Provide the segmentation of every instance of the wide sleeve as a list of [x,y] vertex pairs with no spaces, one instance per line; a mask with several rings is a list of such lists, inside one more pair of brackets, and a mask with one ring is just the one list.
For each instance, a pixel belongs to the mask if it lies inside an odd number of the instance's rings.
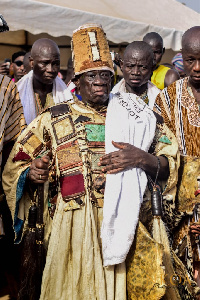
[[180,164],[180,155],[176,138],[172,131],[168,127],[166,124],[161,124],[158,129],[161,135],[159,137],[155,147],[155,156],[163,156],[167,158],[169,165],[169,176],[167,180],[159,182],[162,188],[163,204],[163,218],[166,223],[171,230],[175,224],[173,220],[176,214],[175,200],[177,189],[178,175],[178,171]]
[[176,96],[176,81],[169,86],[162,90],[157,96],[155,101],[154,108],[153,110],[159,114],[163,117],[165,123],[172,132],[176,135],[175,127],[176,129],[174,117],[172,119],[173,114]]
[[4,192],[5,192],[8,205],[10,209],[13,221],[13,224],[16,236],[16,242],[20,241],[22,233],[24,227],[24,223],[27,219],[29,209],[31,200],[29,193],[29,188],[27,185],[27,175],[32,161],[39,156],[44,155],[49,149],[50,144],[46,142],[44,137],[48,134],[50,138],[52,134],[50,125],[51,123],[50,114],[51,113],[47,112],[37,117],[23,132],[19,137],[16,142],[12,150],[5,166],[2,178]]

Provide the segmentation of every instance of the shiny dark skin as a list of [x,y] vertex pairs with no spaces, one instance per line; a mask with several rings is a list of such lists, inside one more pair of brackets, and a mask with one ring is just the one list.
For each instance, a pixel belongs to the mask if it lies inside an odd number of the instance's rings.
[[[101,157],[99,165],[103,167],[102,172],[110,174],[114,174],[126,170],[134,168],[140,168],[153,178],[155,178],[157,172],[158,166],[158,162],[157,158],[153,155],[127,143],[116,142],[112,141],[113,145],[119,150],[112,152]],[[165,157],[159,156],[160,162],[160,170],[158,176],[159,179],[167,179],[169,175],[169,168],[168,161]]]
[[52,92],[53,82],[58,74],[60,67],[60,53],[57,45],[52,40],[46,39],[41,39],[36,41],[33,45],[31,52],[30,63],[33,70],[33,88],[34,92],[39,94],[42,105],[44,106],[46,101],[46,95]]
[[[103,167],[102,171],[106,173],[112,174],[120,172],[129,169],[137,167],[142,169],[153,178],[155,178],[157,171],[158,166],[158,162],[157,158],[153,155],[146,152],[132,145],[126,143],[122,143],[117,141],[113,141],[113,145],[116,147],[116,151],[111,153],[107,154],[100,159],[99,165]],[[145,51],[141,49],[141,43],[146,43],[142,42],[133,42],[127,49],[124,54],[124,61],[122,65],[122,69],[125,81],[126,81],[126,87],[129,92],[139,95],[144,92],[147,88],[147,83],[150,78],[153,66],[153,57],[152,50],[147,47]],[[167,179],[169,174],[169,169],[168,160],[164,157],[159,157],[160,161],[159,179]]]
[[84,73],[81,77],[80,77],[77,84],[78,84],[79,90],[82,97],[82,100],[84,103],[96,108],[103,105],[107,105],[110,91],[111,87],[111,75],[110,71],[104,70],[95,70]]
[[46,155],[41,158],[37,158],[34,160],[33,161],[30,166],[30,170],[28,174],[28,178],[32,183],[36,184],[40,184],[45,182],[48,180],[49,170],[48,172],[49,160],[49,156]]
[[123,62],[121,63],[121,67],[126,84],[126,89],[127,87],[128,92],[133,93],[139,95],[143,93],[147,88],[147,83],[151,76],[153,67],[153,63],[152,59],[148,54],[143,51],[137,49],[133,49],[131,50],[126,52],[124,58]]
[[197,42],[195,45],[195,47],[192,47],[188,46],[182,50],[183,61],[185,73],[189,76],[189,81],[188,83],[190,87],[191,87],[196,100],[199,105],[200,103],[200,40],[199,43],[199,47]]

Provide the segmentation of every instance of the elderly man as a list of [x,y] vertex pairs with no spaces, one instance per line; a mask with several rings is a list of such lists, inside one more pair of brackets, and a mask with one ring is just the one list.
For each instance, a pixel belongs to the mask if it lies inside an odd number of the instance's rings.
[[57,76],[60,68],[60,52],[58,47],[56,43],[49,39],[44,38],[38,40],[34,43],[32,47],[30,60],[32,68],[32,70],[17,83],[17,85],[22,103],[24,111],[26,122],[28,124],[41,112],[48,107],[58,103],[72,99],[72,95],[68,92],[65,83]]
[[[45,201],[44,205],[45,241],[47,242],[50,234],[45,268],[43,274],[41,294],[40,299],[92,299],[102,299],[121,300],[126,299],[126,273],[125,262],[126,256],[120,261],[106,261],[106,253],[101,245],[100,231],[103,215],[105,176],[98,164],[99,160],[105,153],[105,120],[110,90],[113,65],[105,35],[101,27],[94,24],[87,24],[82,26],[74,32],[72,42],[73,48],[74,66],[76,81],[82,100],[80,101],[74,97],[74,102],[62,103],[49,108],[33,121],[23,133],[16,144],[11,154],[4,173],[4,186],[13,218],[17,241],[21,240],[23,233],[23,223],[26,229],[29,204],[37,200],[29,192],[36,189],[36,184],[45,183]],[[174,187],[176,180],[176,151],[177,147],[171,148],[174,137],[166,128],[166,132],[160,132],[161,143],[155,140],[156,148],[158,159],[152,154],[146,153],[152,142],[148,136],[144,137],[148,142],[147,150],[142,150],[131,145],[118,153],[124,153],[126,158],[131,154],[131,163],[122,166],[122,170],[137,167],[142,168],[154,178],[158,175],[160,179],[165,179],[170,175],[173,179],[169,190]],[[145,114],[154,120],[151,130],[151,136],[153,141],[156,120],[154,116],[146,104],[143,108]],[[162,142],[162,137],[167,139],[166,134],[170,140],[167,146],[171,149],[170,160],[174,161],[173,168],[167,157],[166,143]],[[154,282],[149,278],[151,287],[146,288],[147,292],[154,290]],[[163,295],[165,291],[164,285],[160,285],[159,293]],[[163,270],[159,259],[159,268],[163,275]],[[136,110],[140,107],[134,102]],[[53,219],[51,227],[50,214]],[[135,202],[132,198],[130,205]],[[114,96],[117,102],[118,96]],[[130,249],[131,243],[126,250]],[[159,283],[163,282],[161,277]]]
[[180,78],[178,72],[163,65],[159,64],[165,51],[165,49],[163,46],[163,40],[161,36],[157,33],[156,32],[152,32],[148,33],[144,36],[143,41],[149,44],[152,48],[154,54],[154,58],[155,68],[153,72],[153,74],[150,81],[160,89],[162,90],[163,88],[168,86],[172,83]]
[[184,68],[187,77],[175,82],[158,95],[156,102],[156,110],[161,113],[166,123],[176,135],[179,145],[181,156],[181,165],[179,177],[180,177],[179,184],[176,207],[171,213],[171,217],[175,226],[173,234],[174,242],[174,248],[176,252],[186,264],[188,269],[188,275],[190,279],[195,278],[200,286],[200,265],[199,236],[200,232],[199,227],[199,207],[200,203],[199,196],[200,187],[199,182],[200,171],[199,167],[200,159],[199,161],[200,145],[199,141],[200,129],[200,115],[199,111],[200,97],[200,26],[196,26],[191,28],[185,32],[182,38],[182,53]]

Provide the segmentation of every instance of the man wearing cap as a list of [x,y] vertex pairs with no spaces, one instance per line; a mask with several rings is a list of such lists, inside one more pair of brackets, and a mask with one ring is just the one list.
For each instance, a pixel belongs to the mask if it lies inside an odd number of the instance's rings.
[[[44,243],[48,245],[47,257],[42,279],[41,300],[80,299],[100,299],[121,300],[126,299],[126,277],[125,258],[119,263],[107,263],[104,256],[105,252],[101,245],[100,231],[103,217],[103,212],[105,181],[105,176],[99,163],[100,158],[105,154],[105,120],[111,83],[111,74],[113,74],[113,66],[106,37],[100,25],[92,24],[86,24],[74,31],[72,40],[75,77],[82,101],[79,101],[75,96],[73,102],[61,103],[46,109],[43,113],[34,120],[22,134],[15,145],[10,156],[4,172],[4,185],[13,219],[16,236],[16,242],[20,242],[23,236],[23,231],[27,226],[27,222],[29,203],[36,201],[30,190],[37,190],[36,185],[44,183],[45,196],[44,211],[45,236]],[[153,160],[151,175],[155,177],[158,171],[158,163],[160,172],[159,177],[167,177],[169,173],[169,167],[167,159],[162,157],[158,161],[153,154],[145,153],[143,162],[148,163]],[[138,148],[135,152],[138,157],[145,152]],[[160,144],[159,153],[162,155],[163,143]],[[154,138],[153,128],[150,133]],[[161,294],[165,292],[161,286]]]
[[187,77],[186,76],[184,69],[183,62],[182,53],[177,53],[172,59],[171,63],[173,64],[175,70],[179,73],[180,77],[180,79],[185,78],[183,77]]

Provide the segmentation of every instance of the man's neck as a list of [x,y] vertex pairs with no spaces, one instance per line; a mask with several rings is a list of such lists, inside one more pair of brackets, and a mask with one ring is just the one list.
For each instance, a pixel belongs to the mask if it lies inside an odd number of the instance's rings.
[[52,92],[53,86],[53,84],[45,84],[39,81],[33,76],[33,88],[34,92],[39,94],[42,93],[44,94],[45,93],[47,94]]
[[139,96],[145,92],[147,90],[148,86],[148,82],[143,85],[138,87],[130,87],[126,82],[126,88],[128,92],[128,93],[132,93],[137,95]]
[[33,87],[34,93],[35,93],[39,94],[40,100],[43,107],[44,107],[44,106],[46,102],[46,98],[47,94],[51,93],[53,89],[53,84],[49,85],[42,83],[35,78],[34,77],[33,75]]

